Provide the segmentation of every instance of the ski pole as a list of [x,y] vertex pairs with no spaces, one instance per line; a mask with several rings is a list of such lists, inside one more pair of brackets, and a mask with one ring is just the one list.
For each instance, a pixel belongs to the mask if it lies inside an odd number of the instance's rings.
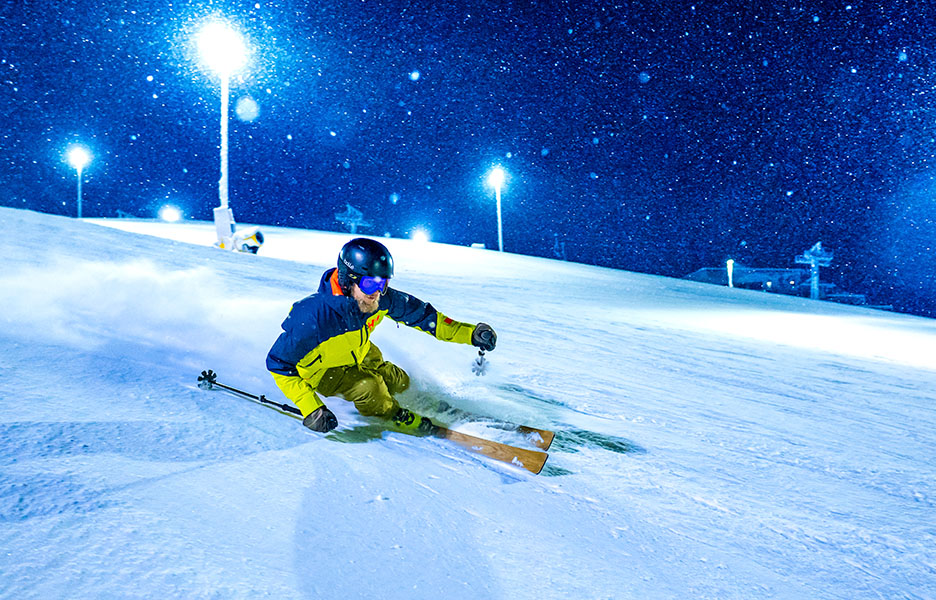
[[275,402],[268,399],[263,395],[258,396],[238,389],[218,382],[216,373],[209,369],[202,372],[198,379],[198,387],[202,389],[209,390],[219,388],[229,392],[234,393],[264,404],[270,405],[286,412],[301,416],[301,411],[296,407]]
[[485,374],[487,367],[487,363],[484,350],[479,349],[478,353],[478,357],[474,360],[472,366],[472,370],[476,376],[480,376]]

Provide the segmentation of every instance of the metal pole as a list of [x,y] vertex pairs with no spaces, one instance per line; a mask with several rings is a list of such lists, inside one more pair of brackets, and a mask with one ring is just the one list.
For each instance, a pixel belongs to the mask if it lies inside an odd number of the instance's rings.
[[78,166],[77,169],[77,218],[80,219],[82,218],[82,167]]
[[502,223],[501,200],[501,187],[498,185],[496,188],[496,202],[497,206],[498,226],[498,239],[499,251],[503,253],[503,244]]
[[226,74],[221,74],[221,133],[220,166],[221,172],[219,182],[219,192],[220,206],[224,208],[228,208],[228,124],[229,102],[229,76]]
[[816,300],[820,299],[819,274],[819,266],[815,258],[811,264],[811,280],[810,295],[811,299]]

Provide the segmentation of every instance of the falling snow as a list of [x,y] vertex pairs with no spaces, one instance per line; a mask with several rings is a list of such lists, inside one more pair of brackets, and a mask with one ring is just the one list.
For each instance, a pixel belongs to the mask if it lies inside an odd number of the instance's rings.
[[221,79],[199,54],[198,33],[208,20],[227,19],[242,36],[247,58],[230,77],[229,180],[231,206],[238,221],[341,230],[334,216],[350,202],[374,225],[364,233],[406,236],[418,222],[439,242],[497,244],[492,191],[483,181],[496,160],[512,175],[502,194],[505,245],[512,252],[550,257],[558,235],[568,260],[677,277],[733,259],[750,266],[783,268],[817,240],[836,251],[836,262],[826,270],[830,281],[898,310],[936,316],[936,207],[933,73],[936,21],[925,3],[809,6],[787,0],[760,9],[743,2],[682,4],[662,1],[623,5],[594,2],[523,6],[500,1],[475,11],[455,4],[347,3],[298,1],[216,5],[148,0],[134,3],[14,2],[1,13],[0,88],[5,94],[0,204],[74,216],[75,173],[61,157],[70,143],[84,143],[96,158],[83,172],[85,216],[155,216],[169,190],[187,218],[209,220],[218,201]]

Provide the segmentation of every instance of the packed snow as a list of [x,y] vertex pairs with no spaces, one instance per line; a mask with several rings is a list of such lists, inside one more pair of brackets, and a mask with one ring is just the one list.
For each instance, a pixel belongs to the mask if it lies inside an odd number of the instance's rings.
[[[397,265],[393,284],[459,320],[491,323],[499,334],[485,377],[470,372],[476,349],[439,341],[388,321],[373,334],[385,356],[410,371],[415,387],[399,397],[402,404],[465,432],[528,448],[526,439],[489,421],[521,423],[558,431],[546,468],[539,476],[470,453],[443,440],[406,436],[360,416],[343,399],[327,399],[341,426],[327,436],[310,432],[294,419],[222,392],[197,389],[197,374],[211,367],[223,382],[283,402],[263,363],[292,303],[314,290],[322,274],[350,235],[263,227],[268,241],[257,256],[218,251],[212,224],[111,220],[83,221],[0,207],[0,430],[0,595],[4,598],[578,598],[809,598],[935,598],[936,589],[936,322],[922,318],[477,249],[386,238]],[[480,416],[467,420],[448,405]]]

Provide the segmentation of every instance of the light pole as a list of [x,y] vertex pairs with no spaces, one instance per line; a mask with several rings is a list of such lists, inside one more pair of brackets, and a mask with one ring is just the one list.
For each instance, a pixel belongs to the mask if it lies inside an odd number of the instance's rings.
[[495,188],[497,212],[498,234],[498,243],[499,251],[503,252],[502,214],[501,207],[501,190],[506,178],[506,174],[503,168],[498,166],[492,169],[488,177],[488,184]]
[[220,150],[219,207],[214,210],[214,216],[219,243],[223,248],[225,238],[232,238],[235,229],[233,214],[228,205],[228,133],[230,77],[245,65],[247,57],[247,50],[241,36],[229,24],[219,21],[214,21],[207,24],[200,30],[197,40],[200,55],[209,68],[219,75],[221,87]]
[[92,156],[88,149],[80,145],[72,145],[67,152],[67,159],[69,163],[77,172],[77,218],[82,218],[82,177],[83,169],[91,162]]

